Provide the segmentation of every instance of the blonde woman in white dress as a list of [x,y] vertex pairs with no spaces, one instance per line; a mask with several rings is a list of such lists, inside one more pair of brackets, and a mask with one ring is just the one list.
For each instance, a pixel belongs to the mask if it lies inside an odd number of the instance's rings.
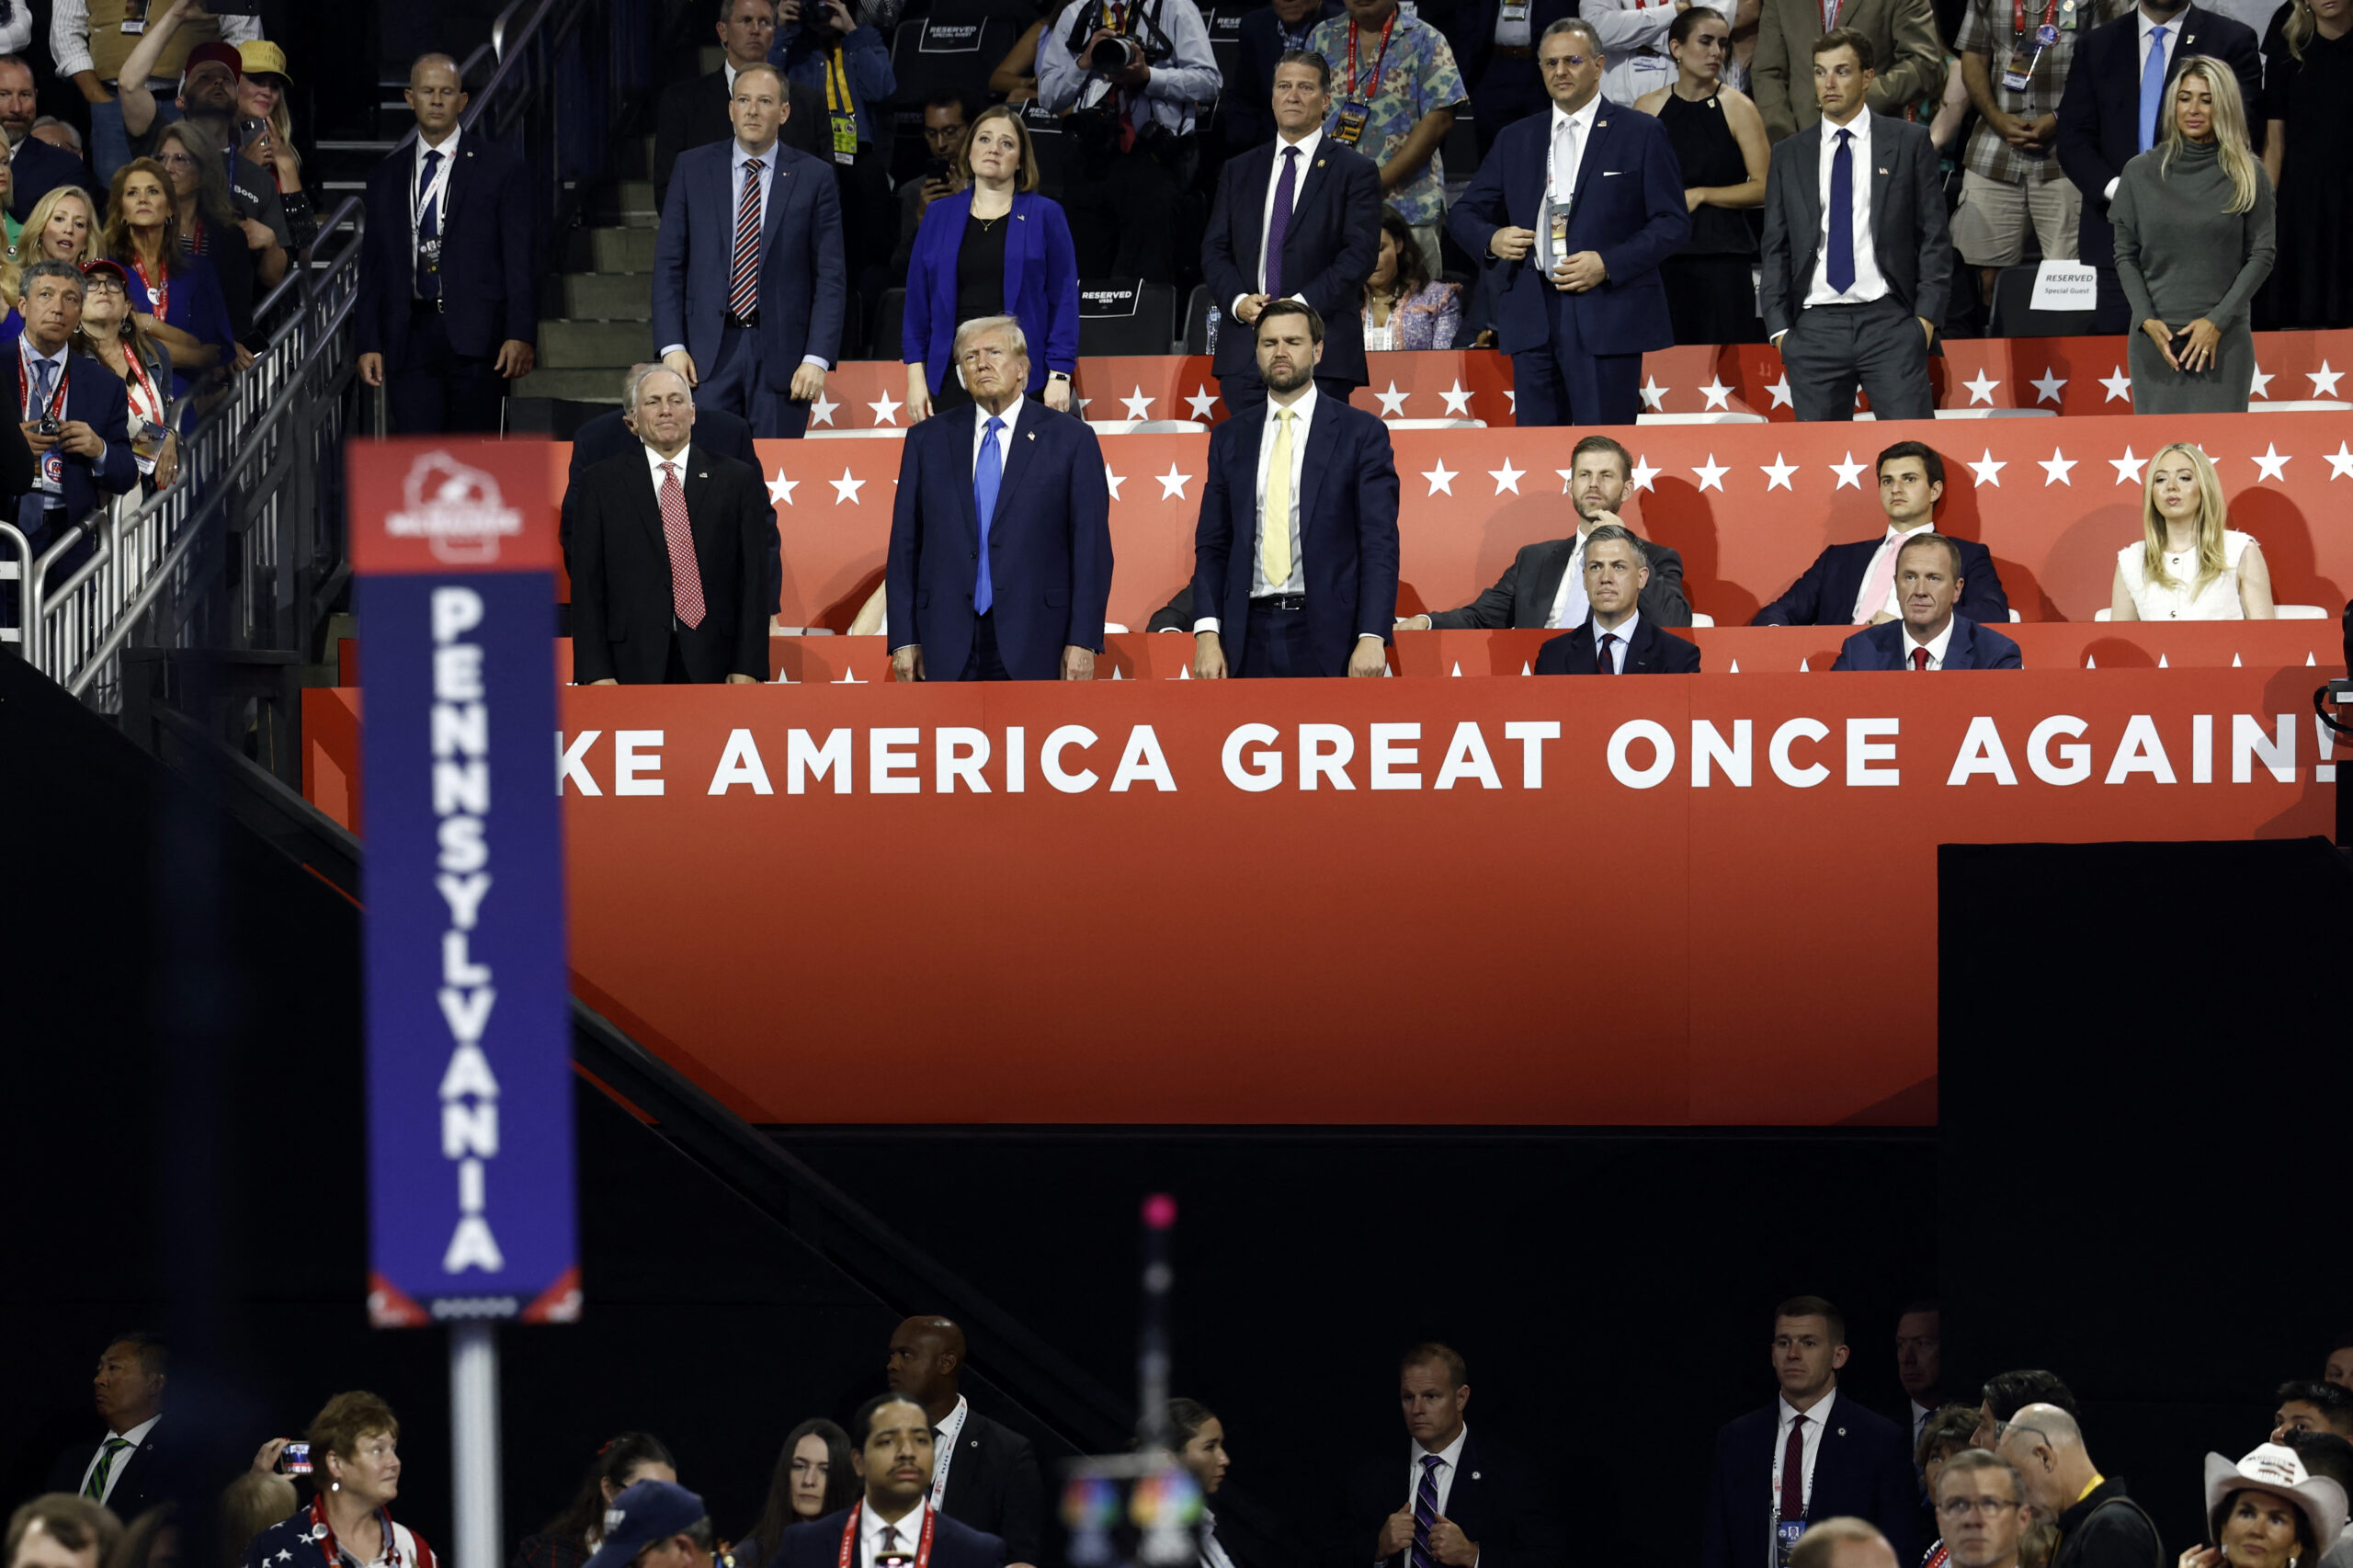
[[2111,619],[2153,621],[2276,619],[2270,579],[2261,548],[2251,535],[2230,528],[2220,482],[2208,457],[2195,445],[2177,443],[2165,447],[2151,460],[2144,475],[2143,540],[2120,550],[2112,588]]

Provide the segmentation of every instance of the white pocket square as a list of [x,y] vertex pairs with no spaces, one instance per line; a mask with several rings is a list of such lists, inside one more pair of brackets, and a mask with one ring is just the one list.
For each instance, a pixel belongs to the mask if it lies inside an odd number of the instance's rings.
[[1625,171],[1609,170],[1602,171],[1604,177],[1614,177],[1623,173]]

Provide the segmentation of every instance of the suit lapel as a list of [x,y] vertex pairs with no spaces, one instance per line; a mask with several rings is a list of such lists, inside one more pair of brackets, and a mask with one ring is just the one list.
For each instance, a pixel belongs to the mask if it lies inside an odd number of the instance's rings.
[[1661,635],[1649,617],[1640,617],[1637,621],[1635,631],[1628,640],[1627,653],[1622,667],[1624,673],[1641,673],[1648,670],[1655,662],[1657,638]]
[[1888,210],[1887,194],[1893,183],[1893,159],[1897,150],[1892,135],[1887,134],[1887,128],[1873,127],[1876,132],[1870,141],[1870,198],[1874,244],[1882,220]]
[[960,422],[961,441],[948,455],[951,473],[961,481],[949,486],[958,497],[957,514],[964,522],[968,535],[977,549],[979,540],[979,528],[972,474],[977,454],[974,439],[983,414],[976,403],[966,404],[969,416]]
[[1809,237],[1816,250],[1807,254],[1806,264],[1810,269],[1813,255],[1818,253],[1824,213],[1820,187],[1822,172],[1822,151],[1818,128],[1808,128],[1797,148],[1796,156],[1802,176],[1795,184],[1806,219],[1801,232]]
[[[666,542],[661,516],[658,487],[659,472],[648,466],[644,483],[631,487],[635,496],[633,507],[656,554],[666,562]],[[692,444],[677,456],[682,467],[691,460]]]
[[1614,113],[1632,111],[1618,109],[1605,98],[1597,100],[1593,128],[1581,150],[1575,185],[1572,199],[1569,220],[1572,224],[1592,185],[1601,177],[1599,150],[1611,134],[1610,120]]
[[1528,627],[1540,629],[1546,625],[1575,548],[1574,540],[1564,540],[1547,545],[1539,571],[1531,581],[1526,601],[1533,619],[1523,623]]
[[1003,291],[1008,312],[1021,297],[1028,232],[1026,226],[1034,199],[1024,193],[1014,196],[1008,220],[1008,228],[1003,253]]
[[711,499],[710,455],[691,444],[684,452],[681,477],[688,516],[690,536],[694,542],[698,563],[717,548],[716,510]]
[[1946,670],[1957,670],[1975,667],[1973,629],[1957,615],[1953,623],[1953,634],[1949,642],[1943,666]]
[[1245,269],[1246,292],[1256,293],[1262,280],[1256,264],[1265,237],[1264,218],[1278,148],[1275,142],[1250,153],[1252,176],[1246,187],[1257,193],[1256,198],[1242,204],[1245,210],[1238,214],[1242,244],[1236,249],[1236,259]]
[[1311,204],[1320,199],[1326,187],[1331,184],[1331,176],[1324,173],[1328,162],[1324,142],[1318,142],[1315,158],[1299,169],[1300,183],[1294,202],[1290,233],[1299,233],[1299,218],[1311,210]]
[[[1319,394],[1317,417],[1313,420],[1302,465],[1301,501],[1301,532],[1302,551],[1318,506],[1325,471],[1333,465],[1333,456],[1338,442],[1339,406]],[[1272,402],[1268,402],[1268,417],[1272,417]]]
[[790,172],[787,165],[783,144],[780,139],[767,154],[771,173],[760,241],[761,254],[764,259],[769,254],[781,229],[781,214],[791,188],[790,185]]
[[[1043,408],[1029,408],[1026,398],[1010,430],[1010,446],[990,525],[992,538],[997,526],[1005,517],[1011,498],[1022,483],[1037,443],[1038,427]],[[975,419],[981,416],[975,404]]]

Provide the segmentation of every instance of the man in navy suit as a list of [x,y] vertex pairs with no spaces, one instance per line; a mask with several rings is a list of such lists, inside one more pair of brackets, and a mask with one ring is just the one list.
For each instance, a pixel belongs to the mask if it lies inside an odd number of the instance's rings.
[[1244,12],[1235,24],[1236,43],[1240,53],[1239,68],[1225,81],[1221,113],[1225,121],[1229,147],[1238,149],[1256,146],[1274,130],[1267,114],[1277,66],[1285,54],[1308,50],[1308,40],[1322,20],[1346,14],[1340,0],[1272,0],[1271,4]]
[[503,383],[529,374],[534,366],[537,304],[532,220],[536,208],[523,160],[481,132],[466,133],[459,122],[468,100],[456,63],[446,55],[426,54],[415,62],[404,96],[416,118],[416,142],[375,168],[367,181],[365,233],[354,315],[359,377],[367,385],[386,387],[390,426],[394,433],[494,432],[499,428]]
[[1820,1297],[1801,1296],[1777,1308],[1770,1359],[1781,1391],[1776,1403],[1731,1422],[1719,1431],[1703,1524],[1701,1568],[1779,1568],[1807,1521],[1850,1516],[1876,1524],[1893,1546],[1898,1564],[1913,1562],[1918,1484],[1902,1427],[1839,1395],[1836,1372],[1848,1358],[1843,1315]]
[[1539,1471],[1508,1448],[1468,1432],[1466,1414],[1470,1390],[1462,1356],[1441,1343],[1412,1346],[1400,1360],[1399,1396],[1409,1439],[1405,1455],[1389,1454],[1358,1469],[1351,1480],[1347,1535],[1332,1557],[1336,1568],[1357,1568],[1369,1543],[1374,1562],[1385,1568],[1411,1568],[1424,1561],[1448,1568],[1545,1568],[1561,1559],[1564,1547]]
[[[1881,538],[1827,547],[1787,592],[1757,612],[1752,625],[1885,624],[1902,613],[1895,591],[1895,556],[1904,541],[1922,530],[1934,531],[1934,509],[1945,492],[1946,472],[1940,455],[1924,443],[1905,440],[1882,450],[1877,463],[1879,496],[1890,526]],[[2007,623],[2010,607],[1989,553],[1981,543],[1955,539],[1962,587],[1956,608],[1967,619],[1982,624]]]
[[924,1408],[904,1394],[885,1393],[870,1400],[854,1415],[850,1428],[853,1464],[862,1483],[863,1495],[852,1507],[786,1529],[779,1548],[780,1568],[834,1568],[847,1558],[850,1568],[881,1568],[897,1563],[915,1564],[926,1557],[938,1568],[1002,1568],[1005,1542],[931,1508],[927,1497],[933,1473],[935,1434]]
[[[2078,252],[2081,262],[2106,268],[2114,267],[2113,230],[2108,212],[2125,163],[2154,145],[2162,104],[2182,61],[2199,55],[2219,58],[2232,68],[2246,106],[2261,103],[2263,64],[2256,34],[2241,21],[2178,0],[2143,0],[2133,12],[2092,30],[2076,42],[2057,113],[2056,148],[2062,168],[2082,194]],[[2250,107],[2247,126],[2256,150],[2261,151],[2266,129],[2263,115]]]
[[830,166],[781,143],[779,132],[789,111],[783,76],[774,66],[752,65],[737,71],[730,110],[733,139],[688,150],[677,159],[658,233],[653,311],[662,360],[697,388],[699,402],[746,418],[756,437],[799,438],[840,346],[847,291],[839,200]]
[[42,195],[60,187],[93,187],[88,165],[78,155],[29,134],[40,111],[33,71],[19,55],[0,55],[0,136],[5,136],[7,146],[0,151],[11,163],[8,212],[20,222]]
[[[37,464],[34,488],[22,496],[16,519],[36,558],[76,521],[137,483],[137,471],[129,436],[127,394],[122,381],[97,359],[70,353],[70,339],[80,324],[84,278],[72,265],[47,258],[26,267],[21,282],[24,330],[12,349],[21,429]],[[53,562],[49,580],[62,580],[95,550],[93,540]],[[11,582],[0,602],[14,608],[17,589]]]
[[1638,611],[1639,597],[1650,575],[1643,542],[1620,523],[1597,526],[1584,541],[1583,576],[1591,613],[1579,626],[1542,644],[1534,667],[1537,675],[1699,673],[1701,654],[1694,644],[1669,635]]
[[189,1463],[176,1422],[170,1435],[160,1435],[168,1372],[168,1347],[160,1335],[134,1331],[119,1335],[103,1350],[93,1382],[95,1412],[108,1426],[101,1440],[75,1445],[60,1455],[49,1473],[45,1491],[84,1496],[127,1518],[134,1518],[150,1507],[179,1499]]
[[1282,298],[1266,305],[1255,325],[1259,370],[1269,397],[1262,412],[1225,421],[1212,433],[1197,534],[1193,677],[1382,676],[1393,621],[1399,566],[1398,483],[1388,430],[1377,417],[1318,392],[1312,379],[1323,350],[1324,323],[1310,305]]
[[1343,403],[1366,379],[1360,310],[1363,285],[1379,257],[1381,204],[1380,168],[1369,158],[1324,135],[1323,127],[1331,105],[1331,66],[1321,53],[1301,51],[1286,54],[1277,67],[1270,98],[1277,139],[1229,160],[1222,168],[1204,244],[1203,266],[1211,294],[1234,326],[1221,335],[1212,365],[1230,415],[1241,415],[1266,399],[1249,327],[1270,299],[1291,298],[1309,303],[1327,324],[1324,347],[1313,378],[1323,394]]
[[1912,535],[1898,549],[1895,559],[1895,591],[1902,608],[1902,619],[1868,628],[1847,639],[1833,670],[1905,670],[2015,669],[2023,667],[2019,649],[2013,641],[1953,612],[1961,586],[1961,556],[1957,541],[1929,530]]
[[887,621],[898,679],[1090,679],[1101,647],[1112,563],[1106,470],[1099,444],[1087,424],[1022,395],[1029,376],[1029,348],[1017,319],[1001,315],[968,320],[958,331],[953,350],[973,404],[916,424],[904,439],[886,569]]
[[1634,424],[1640,410],[1639,381],[1643,351],[1672,346],[1673,333],[1658,265],[1688,238],[1689,218],[1679,165],[1661,121],[1600,97],[1599,85],[1607,63],[1590,23],[1568,18],[1546,28],[1537,55],[1552,108],[1506,129],[1447,222],[1458,243],[1485,261],[1500,347],[1513,358],[1517,421],[1523,426]]

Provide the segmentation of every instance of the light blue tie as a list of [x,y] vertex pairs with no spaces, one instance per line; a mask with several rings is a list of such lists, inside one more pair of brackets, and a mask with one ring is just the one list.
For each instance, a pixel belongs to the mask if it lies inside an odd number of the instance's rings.
[[2151,31],[2148,55],[2141,81],[2139,107],[2139,151],[2148,152],[2154,145],[2166,75],[2165,27],[2157,25]]
[[994,598],[988,543],[990,528],[1002,481],[1002,457],[997,437],[1005,426],[1001,417],[992,416],[987,420],[973,478],[973,494],[979,532],[978,572],[973,601],[976,615],[989,613]]

